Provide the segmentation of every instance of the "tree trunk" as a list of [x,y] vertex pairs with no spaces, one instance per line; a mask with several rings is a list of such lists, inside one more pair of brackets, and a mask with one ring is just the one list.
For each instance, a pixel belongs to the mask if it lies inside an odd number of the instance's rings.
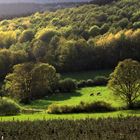
[[129,99],[127,105],[128,109],[132,109],[133,107],[133,103],[131,99]]

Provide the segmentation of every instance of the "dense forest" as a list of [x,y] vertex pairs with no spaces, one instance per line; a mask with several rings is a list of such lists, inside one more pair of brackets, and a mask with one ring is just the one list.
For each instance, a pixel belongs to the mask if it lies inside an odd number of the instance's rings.
[[12,20],[4,20],[0,22],[0,66],[1,78],[4,78],[6,74],[10,72],[15,64],[26,62],[39,62],[48,63],[52,65],[56,68],[58,72],[66,72],[79,71],[101,69],[106,69],[113,68],[119,61],[130,57],[137,60],[140,60],[139,50],[140,50],[139,44],[140,42],[139,38],[140,36],[140,14],[139,10],[140,6],[139,0],[118,0],[118,1],[103,5],[89,4],[81,6],[74,8],[68,8],[55,11],[57,12],[52,12],[36,13],[30,16],[21,18],[16,18]]

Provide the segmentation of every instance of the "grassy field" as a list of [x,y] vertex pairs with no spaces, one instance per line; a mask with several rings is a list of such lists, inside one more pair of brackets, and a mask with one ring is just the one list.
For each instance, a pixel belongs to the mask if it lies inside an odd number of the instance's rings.
[[62,78],[64,79],[65,78],[72,78],[78,80],[82,80],[93,79],[97,76],[107,76],[108,77],[112,71],[113,70],[99,70],[97,71],[93,71],[81,72],[67,73],[62,74]]
[[[0,117],[0,121],[4,121],[23,120],[33,120],[60,119],[76,119],[95,118],[99,118],[114,117],[132,115],[140,116],[140,111],[133,111],[129,110],[125,111],[119,111],[107,113],[90,113],[70,114],[64,114],[60,115],[48,114],[47,111],[47,107],[52,104],[67,105],[72,106],[77,105],[82,101],[89,103],[91,102],[98,101],[104,101],[110,103],[114,107],[121,107],[125,105],[119,98],[115,97],[107,87],[103,86],[99,86],[95,87],[90,87],[82,88],[76,91],[77,92],[61,94],[60,93],[50,96],[52,97],[47,97],[41,100],[38,100],[34,101],[29,105],[23,105],[21,106],[27,109],[29,109],[41,110],[41,112],[40,113],[28,114],[22,114],[15,116]],[[75,72],[72,76],[71,74],[63,75],[63,77],[69,77],[80,80],[80,76],[82,80],[83,79],[91,79],[91,78],[96,76],[99,75],[99,76],[104,75],[108,76],[111,71],[100,71],[98,72],[90,72],[83,74],[85,73],[75,74]],[[91,93],[94,93],[94,96],[90,96]],[[98,92],[102,93],[100,94],[102,95],[97,95]]]
[[[31,103],[31,104],[27,106],[25,106],[29,108],[42,109],[47,109],[48,105],[52,104],[67,105],[76,105],[80,103],[81,101],[88,102],[100,101],[104,101],[108,102],[112,104],[112,106],[117,107],[122,107],[120,106],[124,105],[119,98],[115,98],[113,94],[111,92],[107,87],[87,87],[76,91],[77,92],[72,93],[58,94],[54,95],[43,100],[38,100]],[[94,96],[90,96],[91,92],[92,93],[96,94]],[[101,94],[102,95],[96,95],[99,91]]]
[[[13,121],[20,120],[18,121],[30,120],[32,121],[37,120],[41,120],[60,119],[77,119],[96,118],[102,118],[113,117],[136,116],[140,116],[140,111],[125,110],[112,112],[106,113],[88,113],[70,114],[65,114],[59,115],[49,114],[47,113],[47,109],[48,105],[55,103],[55,104],[64,105],[75,105],[79,104],[80,101],[88,102],[99,101],[104,101],[108,102],[112,104],[112,106],[119,107],[123,106],[124,105],[120,99],[119,98],[115,98],[113,94],[111,93],[107,87],[86,87],[88,88],[83,88],[74,93],[62,95],[63,94],[54,95],[51,97],[47,99],[39,100],[32,102],[30,105],[26,106],[22,106],[26,108],[40,109],[43,111],[39,113],[29,114],[22,114],[15,116],[8,116],[0,117],[0,121]],[[94,95],[96,96],[90,96],[90,93],[98,93],[96,92],[101,92],[101,94],[100,96]]]
[[133,116],[140,116],[140,111],[136,111],[129,110],[125,111],[120,111],[105,113],[87,113],[71,114],[64,114],[60,115],[48,114],[44,112],[40,113],[28,114],[22,114],[15,116],[8,116],[0,117],[0,121],[23,121],[28,120],[32,121],[39,120],[46,120],[61,119],[65,119],[74,120],[81,119],[92,118],[96,119],[103,118],[109,118],[107,117],[112,118],[122,117]]

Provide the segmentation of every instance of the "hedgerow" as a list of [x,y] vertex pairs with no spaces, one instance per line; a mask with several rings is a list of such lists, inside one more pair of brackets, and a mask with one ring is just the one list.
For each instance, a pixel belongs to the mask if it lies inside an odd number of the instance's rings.
[[81,100],[80,104],[79,104],[75,106],[69,106],[65,105],[61,106],[56,104],[53,104],[48,107],[48,113],[53,114],[63,114],[67,113],[65,114],[70,113],[88,113],[103,112],[107,112],[116,111],[116,109],[115,108],[111,106],[112,105],[103,101],[92,102],[90,103],[82,102]]

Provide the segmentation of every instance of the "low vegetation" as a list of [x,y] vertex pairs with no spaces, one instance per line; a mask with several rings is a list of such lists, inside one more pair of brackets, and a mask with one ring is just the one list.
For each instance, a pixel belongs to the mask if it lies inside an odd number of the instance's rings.
[[136,140],[140,139],[139,130],[140,132],[140,118],[136,117],[127,117],[125,118],[116,118],[112,119],[112,118],[105,119],[101,119],[93,120],[95,119],[76,120],[78,121],[70,120],[58,120],[40,121],[36,121],[30,122],[32,121],[16,122],[0,122],[0,137],[2,137],[5,139],[19,139],[21,140],[26,139],[35,140],[42,139],[40,140],[53,139],[59,139],[63,140],[70,139],[78,139],[82,140],[89,139],[93,138],[97,140],[110,140],[115,139],[120,140],[124,139],[131,140]]
[[17,103],[10,99],[5,98],[1,98],[0,101],[0,116],[7,116],[16,115],[20,113],[21,112],[21,108]]
[[53,114],[63,114],[67,113],[65,114],[72,113],[90,113],[105,112],[109,112],[117,110],[111,106],[111,104],[101,101],[90,103],[86,103],[81,101],[79,105],[74,106],[70,106],[64,105],[66,106],[60,106],[56,104],[53,104],[48,107],[48,113]]
[[101,86],[106,86],[108,82],[109,78],[104,76],[98,76],[93,79],[82,80],[77,82],[77,86],[78,88],[87,87]]

